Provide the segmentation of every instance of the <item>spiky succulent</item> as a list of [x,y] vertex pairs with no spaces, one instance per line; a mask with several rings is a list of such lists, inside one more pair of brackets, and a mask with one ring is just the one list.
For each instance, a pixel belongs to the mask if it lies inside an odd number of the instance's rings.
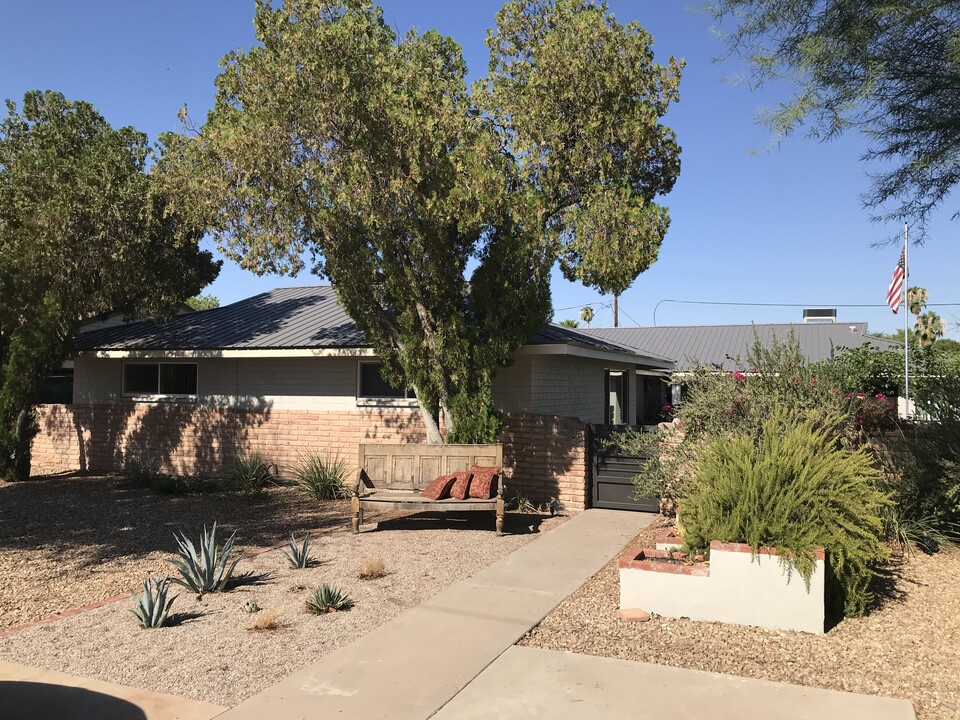
[[324,584],[310,595],[306,601],[306,605],[309,612],[316,614],[322,614],[340,611],[348,610],[354,606],[354,601],[340,589],[326,584]]
[[261,609],[256,601],[249,601],[244,604],[243,608],[245,612],[250,613],[255,613],[260,611]]
[[169,578],[150,578],[144,581],[144,589],[142,594],[130,593],[136,602],[131,612],[143,628],[158,628],[163,626],[167,623],[169,610],[176,597],[166,600],[170,582]]
[[302,543],[298,544],[295,536],[292,532],[288,546],[288,550],[284,550],[283,553],[288,560],[290,567],[295,568],[302,569],[310,567],[315,564],[315,560],[310,554],[310,536],[308,532],[303,538]]
[[200,595],[207,593],[223,592],[231,579],[234,570],[243,556],[232,559],[235,532],[224,542],[222,548],[216,545],[216,533],[217,525],[216,522],[208,533],[205,525],[200,540],[200,552],[183,532],[177,538],[179,559],[169,560],[179,571],[181,578],[172,580]]

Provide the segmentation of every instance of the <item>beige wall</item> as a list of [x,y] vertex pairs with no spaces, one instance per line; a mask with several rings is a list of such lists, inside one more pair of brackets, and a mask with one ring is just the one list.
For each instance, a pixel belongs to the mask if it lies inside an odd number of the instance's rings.
[[601,424],[605,422],[605,376],[608,369],[626,371],[629,385],[626,396],[628,422],[633,422],[636,416],[635,409],[634,366],[565,355],[533,355],[519,357],[516,364],[497,374],[494,385],[494,403],[508,412],[526,412],[541,415],[575,417],[586,423]]
[[[198,358],[198,396],[195,405],[254,409],[268,407],[276,410],[349,411],[374,407],[410,407],[411,403],[403,401],[371,401],[357,398],[358,359],[354,358]],[[629,421],[635,418],[635,380],[631,366],[562,355],[520,355],[514,364],[498,371],[493,384],[493,402],[506,412],[573,417],[588,423],[602,423],[604,419],[604,376],[607,368],[628,370],[629,384],[627,395]],[[122,395],[122,359],[78,358],[75,363],[74,404],[128,404],[135,401]]]

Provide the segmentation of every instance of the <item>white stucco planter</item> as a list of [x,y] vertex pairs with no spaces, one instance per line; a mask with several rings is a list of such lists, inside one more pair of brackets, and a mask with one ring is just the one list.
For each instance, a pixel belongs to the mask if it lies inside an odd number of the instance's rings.
[[711,546],[709,563],[684,564],[669,561],[669,550],[659,549],[629,552],[620,559],[620,609],[636,609],[668,617],[685,617],[696,620],[721,622],[823,634],[824,630],[824,552],[817,551],[814,571],[808,586],[789,560],[785,569],[773,548],[762,548],[756,556],[746,544],[721,543],[714,541]]

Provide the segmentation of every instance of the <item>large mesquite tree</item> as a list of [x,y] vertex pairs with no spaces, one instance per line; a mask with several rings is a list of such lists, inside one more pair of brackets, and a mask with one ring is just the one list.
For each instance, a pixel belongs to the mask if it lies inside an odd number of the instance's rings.
[[566,274],[607,292],[620,290],[653,262],[668,224],[667,212],[652,201],[672,188],[679,170],[679,150],[672,132],[658,122],[677,93],[680,65],[671,59],[667,69],[653,62],[650,37],[638,25],[620,26],[603,6],[582,0],[520,0],[505,5],[490,36],[490,77],[469,89],[459,45],[433,31],[396,37],[377,7],[364,0],[287,0],[281,9],[259,0],[254,24],[260,46],[225,56],[214,107],[198,132],[164,137],[166,148],[160,167],[182,209],[210,228],[226,253],[254,272],[295,273],[309,264],[314,272],[330,278],[342,303],[383,359],[388,378],[415,388],[430,442],[442,442],[441,423],[459,441],[489,441],[497,434],[490,401],[490,378],[550,315],[549,273],[558,257]]
[[28,478],[30,441],[36,429],[32,412],[43,378],[61,365],[67,355],[71,336],[83,319],[113,309],[134,317],[165,317],[216,277],[219,265],[197,247],[203,233],[170,213],[151,176],[144,170],[150,151],[147,136],[131,128],[113,129],[89,103],[69,101],[56,92],[29,92],[20,111],[8,100],[7,115],[0,125],[0,385],[0,477]]

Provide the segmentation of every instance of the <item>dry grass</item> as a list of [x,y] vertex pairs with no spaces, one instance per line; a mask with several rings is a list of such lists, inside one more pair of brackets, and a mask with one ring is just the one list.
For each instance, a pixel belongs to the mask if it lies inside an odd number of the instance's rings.
[[386,574],[386,567],[382,558],[366,558],[363,563],[360,571],[358,577],[365,580],[383,578]]
[[261,612],[253,624],[248,627],[248,631],[255,632],[266,632],[279,630],[285,627],[285,623],[281,621],[282,614],[277,608],[271,608]]

